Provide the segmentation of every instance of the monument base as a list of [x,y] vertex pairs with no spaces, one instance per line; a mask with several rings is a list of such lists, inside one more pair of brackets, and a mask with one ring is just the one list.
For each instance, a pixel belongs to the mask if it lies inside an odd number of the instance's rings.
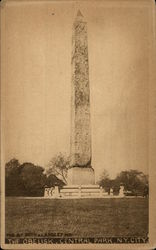
[[68,172],[67,182],[69,186],[72,185],[94,185],[95,183],[95,178],[94,169],[91,167],[73,167],[69,169]]
[[60,188],[57,186],[49,188],[47,187],[46,186],[44,196],[45,198],[60,199],[73,199],[92,198],[124,198],[125,196],[123,192],[122,193],[123,187],[120,187],[120,191],[121,190],[118,195],[115,195],[114,196],[112,188],[110,194],[107,193],[109,192],[106,192],[104,188],[103,188],[98,185],[67,185],[69,186],[64,186],[61,188]]

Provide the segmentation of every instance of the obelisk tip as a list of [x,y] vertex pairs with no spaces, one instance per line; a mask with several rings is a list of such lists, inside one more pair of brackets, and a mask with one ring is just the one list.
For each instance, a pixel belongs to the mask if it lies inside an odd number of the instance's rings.
[[77,15],[77,17],[83,17],[83,16],[80,10],[78,10]]

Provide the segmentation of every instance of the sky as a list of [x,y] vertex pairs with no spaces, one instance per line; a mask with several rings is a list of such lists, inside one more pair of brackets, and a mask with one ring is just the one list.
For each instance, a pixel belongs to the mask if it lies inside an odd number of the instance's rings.
[[116,1],[93,1],[89,3],[85,1],[30,1],[13,1],[5,6],[5,51],[4,55],[5,79],[2,83],[2,94],[3,128],[4,136],[3,149],[6,161],[16,157],[21,163],[30,162],[45,167],[53,156],[60,152],[70,155],[70,146],[71,78],[72,26],[79,8],[87,22],[88,34],[89,68],[92,144],[92,166],[98,179],[105,168],[113,179],[121,170],[136,169],[148,174],[148,114],[150,39],[150,10],[143,5],[135,6],[135,4],[126,5],[122,3],[119,7]]

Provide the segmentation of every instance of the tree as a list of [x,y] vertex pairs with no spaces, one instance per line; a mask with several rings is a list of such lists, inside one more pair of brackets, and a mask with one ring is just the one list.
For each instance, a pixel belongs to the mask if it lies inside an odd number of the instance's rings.
[[52,175],[47,176],[46,185],[48,187],[52,187],[57,186],[62,187],[66,184],[64,182],[55,176],[56,175],[50,174]]
[[103,170],[102,174],[100,178],[100,181],[97,183],[104,188],[106,192],[109,192],[112,185],[112,181],[109,176],[108,171],[104,169],[104,172]]
[[56,176],[60,179],[66,184],[67,184],[67,172],[69,165],[70,161],[69,157],[64,156],[62,153],[59,153],[59,154],[53,157],[50,161],[46,169],[46,173],[48,177],[51,173],[52,174]]
[[6,163],[5,168],[5,192],[6,196],[17,196],[21,195],[21,190],[23,189],[23,185],[20,174],[21,169],[20,168],[20,164],[18,160],[14,158],[12,159]]
[[11,174],[18,170],[18,169],[20,165],[19,161],[15,158],[12,159],[8,162],[6,163],[5,168],[5,172],[7,178],[10,174]]
[[44,188],[46,184],[47,179],[45,173],[44,175],[44,170],[42,167],[34,165],[35,164],[29,163],[23,163],[21,166],[21,177],[23,185],[23,193],[24,195],[33,196],[43,196],[44,192]]

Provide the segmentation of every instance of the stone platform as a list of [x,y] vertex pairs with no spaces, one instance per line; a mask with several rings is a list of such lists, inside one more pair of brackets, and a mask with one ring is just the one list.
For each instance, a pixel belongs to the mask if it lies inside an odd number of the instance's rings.
[[76,185],[73,185],[69,186],[64,186],[60,191],[60,197],[65,197],[63,198],[68,197],[75,198],[85,198],[102,197],[105,195],[109,195],[98,185],[82,185],[80,186]]

